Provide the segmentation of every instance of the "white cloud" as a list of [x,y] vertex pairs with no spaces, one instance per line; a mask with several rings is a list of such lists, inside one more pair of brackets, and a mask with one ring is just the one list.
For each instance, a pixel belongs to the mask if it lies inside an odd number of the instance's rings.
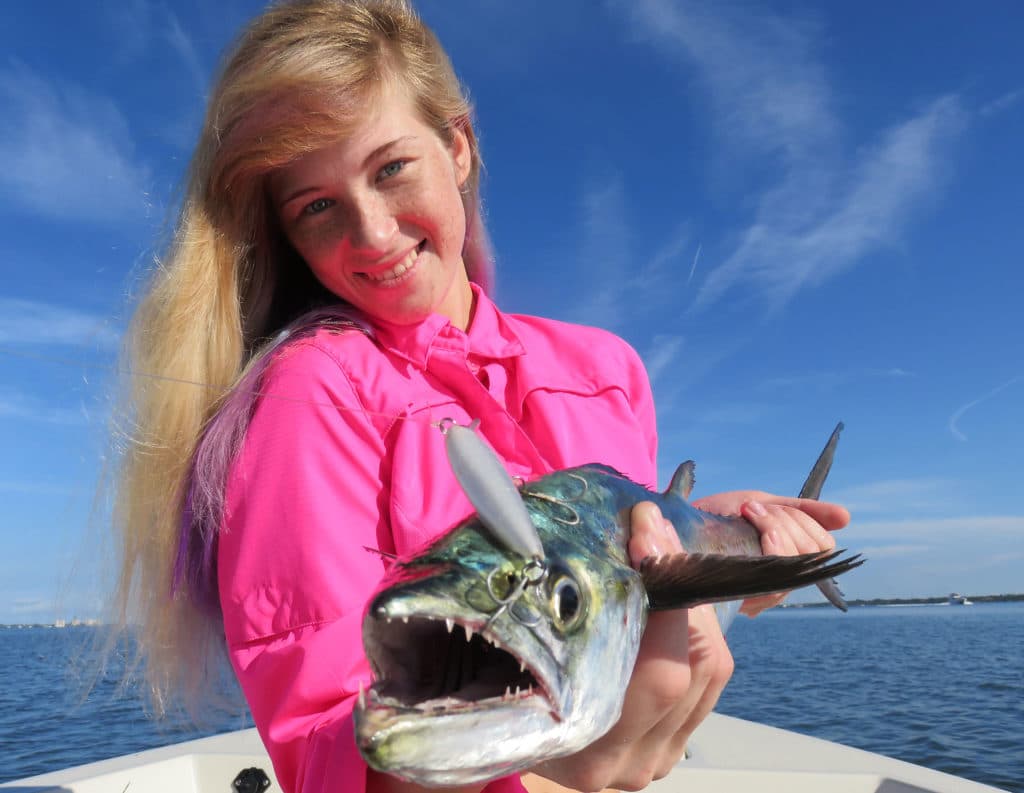
[[656,387],[662,376],[667,373],[671,378],[672,372],[671,366],[679,359],[685,340],[683,336],[667,335],[656,335],[652,342],[652,349],[644,357],[645,364],[652,386]]
[[816,26],[809,20],[784,19],[744,6],[663,0],[612,0],[611,5],[630,16],[636,34],[660,48],[669,59],[682,59],[697,66],[697,76],[709,96],[718,139],[724,138],[744,150],[780,154],[789,159],[802,159],[834,136],[836,125],[830,109],[831,97],[823,68],[818,64],[814,55]]
[[74,409],[44,404],[35,399],[11,390],[0,390],[0,419],[15,419],[31,422],[69,426],[89,423],[89,418],[83,409]]
[[0,198],[40,216],[65,221],[120,223],[137,221],[147,215],[150,170],[137,159],[126,121],[114,103],[104,97],[93,95],[74,85],[47,80],[24,65],[16,63],[0,70],[0,138]]
[[857,552],[863,555],[866,559],[871,560],[927,554],[932,549],[927,545],[916,545],[907,544],[903,545],[885,545],[863,546],[857,548]]
[[918,537],[928,540],[930,544],[958,544],[971,546],[973,556],[977,556],[980,544],[998,540],[1002,542],[1009,538],[1018,543],[1024,535],[1024,515],[999,515],[995,516],[971,516],[871,521],[854,521],[843,536],[858,542],[879,539],[889,541]]
[[1024,97],[1024,90],[1018,89],[1009,92],[982,106],[979,111],[980,115],[987,118],[1001,113],[1017,105]]
[[68,496],[87,492],[83,489],[71,486],[32,481],[0,481],[0,492],[35,495],[52,496]]
[[778,188],[763,195],[755,219],[742,234],[736,250],[704,282],[698,294],[697,305],[706,306],[718,300],[726,292],[737,287],[759,292],[771,308],[779,308],[803,288],[817,285],[846,271],[874,251],[897,244],[905,227],[924,203],[933,198],[943,178],[948,146],[964,125],[967,119],[957,97],[947,96],[935,101],[921,113],[886,132],[879,143],[866,151],[851,174],[843,175],[838,161],[829,182],[847,181],[846,191],[816,194],[814,201],[807,201],[807,193],[800,188],[807,178],[799,164],[783,174]]
[[865,513],[891,513],[916,514],[939,511],[948,513],[963,489],[962,483],[948,479],[896,479],[874,482],[845,488],[832,494],[831,499],[846,506],[855,517]]
[[956,439],[966,442],[969,438],[959,429],[959,422],[967,412],[996,396],[1001,392],[1017,382],[1024,381],[1024,376],[1019,375],[1014,377],[985,394],[963,405],[954,412],[950,417],[948,422],[948,426],[951,433]]
[[581,221],[582,237],[580,260],[587,263],[585,280],[572,283],[573,299],[565,315],[569,321],[601,327],[612,330],[619,330],[628,317],[628,306],[623,294],[631,282],[627,268],[630,261],[630,237],[626,217],[626,203],[621,178],[612,176],[590,187],[583,195]]
[[108,318],[65,307],[33,301],[0,297],[0,343],[21,345],[82,347],[95,350],[112,351],[117,347],[119,335]]
[[777,16],[755,7],[666,0],[609,0],[609,5],[630,19],[635,34],[684,66],[686,78],[694,76],[708,98],[716,141],[723,145],[717,156],[732,169],[738,159],[757,160],[757,180],[738,185],[745,196],[753,196],[753,216],[737,234],[731,250],[703,281],[694,305],[706,308],[734,288],[757,294],[768,310],[780,308],[799,291],[835,277],[880,248],[897,244],[908,222],[935,193],[942,180],[948,146],[965,124],[966,114],[956,96],[944,96],[888,130],[854,156],[844,149],[847,131],[836,113],[832,89],[816,50],[823,37],[815,19]]
[[166,16],[166,24],[163,29],[163,34],[167,41],[185,66],[192,79],[194,85],[202,96],[204,94],[208,80],[207,69],[203,64],[193,42],[181,25],[177,17],[168,9],[164,9]]
[[843,371],[824,371],[786,376],[774,377],[760,382],[755,387],[761,390],[814,388],[821,391],[832,390],[861,380],[881,378],[888,379],[900,379],[913,376],[914,374],[897,366],[883,369],[854,369]]

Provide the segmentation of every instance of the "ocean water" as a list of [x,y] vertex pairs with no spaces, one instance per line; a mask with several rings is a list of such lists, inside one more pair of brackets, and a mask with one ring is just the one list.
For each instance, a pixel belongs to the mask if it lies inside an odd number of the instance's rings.
[[[728,637],[737,663],[734,677],[719,703],[719,711],[874,751],[1021,793],[1024,787],[1024,603],[954,607],[942,606],[853,608],[846,616],[831,609],[777,609],[752,621],[739,616]],[[200,730],[148,719],[137,691],[122,691],[112,679],[102,679],[83,701],[82,680],[73,661],[95,634],[91,628],[34,628],[0,628],[0,782],[249,725],[245,716],[225,717]]]
[[1024,602],[953,607],[947,605],[853,607],[846,615],[831,608],[777,609],[752,620],[739,616],[728,634],[737,669],[717,708],[719,712],[788,729],[886,755],[1019,793],[1024,793]]

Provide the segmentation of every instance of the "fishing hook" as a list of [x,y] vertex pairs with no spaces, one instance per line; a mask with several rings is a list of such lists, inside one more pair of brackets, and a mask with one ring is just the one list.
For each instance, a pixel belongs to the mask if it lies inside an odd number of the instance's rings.
[[581,521],[579,513],[571,504],[580,500],[586,493],[589,487],[587,480],[575,473],[570,473],[566,475],[579,481],[583,485],[582,491],[571,498],[564,497],[560,498],[546,494],[521,488],[522,495],[528,496],[554,504],[570,512],[572,516],[569,520],[552,515],[552,519],[564,525],[573,526],[578,525]]

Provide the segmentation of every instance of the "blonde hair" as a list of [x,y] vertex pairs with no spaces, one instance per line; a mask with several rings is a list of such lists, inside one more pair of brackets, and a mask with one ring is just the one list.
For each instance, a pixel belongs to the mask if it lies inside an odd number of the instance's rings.
[[177,589],[173,579],[192,457],[204,427],[253,354],[274,332],[308,309],[339,300],[321,287],[277,230],[264,192],[267,175],[297,157],[343,138],[387,80],[407,89],[423,119],[448,143],[456,127],[466,133],[473,155],[470,175],[462,188],[467,218],[464,258],[470,278],[489,289],[492,263],[479,203],[480,158],[466,97],[441,45],[405,0],[300,0],[277,4],[249,24],[231,52],[211,96],[174,235],[132,320],[125,349],[128,371],[135,373],[126,389],[114,522],[120,536],[121,568],[115,593],[116,624],[133,626],[156,711],[163,713],[169,692],[183,691],[186,702],[198,702],[217,678],[223,638],[219,615],[203,609],[191,592]]

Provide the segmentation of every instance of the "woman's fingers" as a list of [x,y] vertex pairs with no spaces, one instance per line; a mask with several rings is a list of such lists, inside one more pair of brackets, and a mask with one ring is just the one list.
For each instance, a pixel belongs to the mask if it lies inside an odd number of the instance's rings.
[[[835,546],[835,539],[815,518],[803,509],[787,504],[770,503],[766,504],[759,501],[748,501],[741,507],[741,513],[761,534],[763,554],[770,555],[788,556],[815,553],[832,550]],[[745,599],[740,611],[750,617],[782,603],[789,592],[784,592]],[[826,509],[822,514],[835,520],[843,516]]]
[[719,627],[713,607],[704,605],[689,610],[688,629],[688,657],[691,677],[689,689],[672,714],[666,716],[645,737],[645,742],[651,749],[651,765],[654,779],[667,774],[683,755],[689,738],[697,727],[713,709],[732,674],[734,666],[731,654]]
[[775,495],[763,491],[746,490],[726,492],[703,497],[693,502],[693,506],[711,513],[721,515],[739,515],[744,504],[751,502],[756,502],[766,506],[770,504],[793,507],[807,514],[821,525],[827,532],[843,528],[849,523],[850,517],[849,512],[838,504],[810,499]]

